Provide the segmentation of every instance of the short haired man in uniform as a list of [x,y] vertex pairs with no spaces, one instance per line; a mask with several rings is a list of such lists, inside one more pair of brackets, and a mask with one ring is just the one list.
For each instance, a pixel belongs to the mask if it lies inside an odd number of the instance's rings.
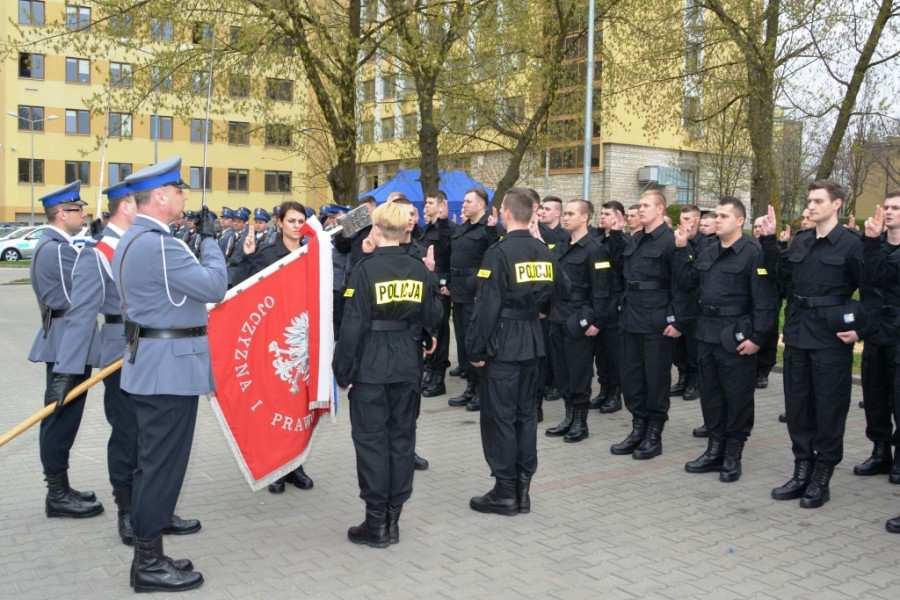
[[633,204],[628,207],[626,213],[626,230],[629,234],[633,235],[641,229],[639,213],[639,204]]
[[565,442],[578,443],[589,436],[587,420],[593,370],[594,337],[608,324],[612,298],[612,265],[608,250],[587,230],[593,214],[593,205],[582,199],[568,201],[564,209],[562,223],[570,235],[570,239],[557,245],[554,251],[559,271],[558,278],[564,285],[557,286],[549,318],[550,360],[554,381],[560,391],[565,404],[565,416],[559,424],[544,431],[548,437],[564,437]]
[[744,205],[735,197],[723,197],[715,211],[719,244],[708,244],[698,255],[691,245],[689,226],[681,225],[675,232],[678,285],[684,289],[698,289],[699,313],[696,324],[701,395],[700,400],[705,424],[709,433],[707,449],[701,456],[684,465],[688,473],[719,472],[720,482],[734,482],[740,478],[742,450],[753,426],[757,352],[767,332],[774,326],[777,292],[768,272],[762,250],[753,239],[744,236],[742,230],[746,217]]
[[[72,273],[78,254],[71,240],[81,229],[85,221],[84,203],[80,198],[80,181],[76,181],[41,198],[49,226],[36,246],[30,269],[31,284],[39,306],[42,322],[29,353],[28,361],[46,363],[46,388],[43,405],[56,404],[57,409],[40,423],[39,444],[41,461],[48,488],[45,504],[45,512],[48,517],[93,517],[103,512],[103,507],[93,492],[80,492],[70,487],[68,477],[69,455],[82,418],[86,393],[65,405],[61,404],[67,393],[90,376],[90,360],[85,360],[74,375],[54,372],[54,366],[61,356],[61,345],[66,324],[64,318],[71,305]],[[79,339],[76,344],[89,346],[91,339]]]
[[[779,284],[788,300],[784,329],[784,383],[787,421],[795,462],[794,474],[786,483],[772,490],[772,497],[777,500],[799,499],[802,508],[818,508],[830,500],[829,484],[835,467],[843,459],[843,440],[850,401],[853,344],[859,339],[857,331],[862,325],[862,311],[852,296],[859,286],[862,273],[862,241],[860,236],[838,224],[838,214],[847,194],[842,187],[832,181],[816,181],[808,186],[807,210],[814,227],[798,233],[786,251],[781,254],[778,266]],[[770,206],[761,240],[764,247],[776,245],[774,209]]]
[[221,232],[218,238],[218,243],[227,261],[234,249],[234,231],[232,228],[234,210],[228,207],[223,207],[220,218]]
[[128,346],[121,376],[121,387],[133,400],[138,432],[137,466],[133,477],[132,522],[135,539],[135,552],[130,573],[135,591],[182,591],[200,586],[204,582],[201,573],[180,566],[164,554],[161,535],[171,522],[189,460],[200,394],[211,393],[213,386],[206,326],[208,321],[206,304],[222,301],[227,288],[227,275],[224,258],[215,240],[215,223],[208,211],[202,209],[199,230],[202,240],[199,261],[182,242],[169,236],[167,224],[183,210],[186,198],[180,173],[181,159],[176,157],[141,170],[126,178],[126,184],[134,195],[138,213],[132,226],[122,237],[115,251],[112,268],[121,300]]
[[508,515],[530,512],[529,484],[537,466],[536,435],[536,405],[534,401],[539,375],[538,360],[547,354],[539,319],[547,313],[553,291],[555,273],[552,254],[545,244],[533,237],[529,230],[533,207],[532,200],[523,188],[511,188],[504,196],[501,207],[502,218],[507,230],[505,237],[488,249],[477,274],[479,283],[474,312],[466,335],[467,353],[474,366],[485,369],[485,377],[481,387],[482,413],[480,418],[483,452],[496,483],[491,491],[470,500],[470,507],[475,511]]
[[228,283],[229,287],[235,285],[239,282],[240,270],[238,267],[243,258],[243,247],[244,241],[249,234],[249,219],[251,214],[249,209],[245,207],[241,207],[233,212],[232,227],[234,232],[233,245],[232,251],[226,257],[226,263],[228,271]]
[[[698,361],[697,356],[697,341],[694,335],[694,331],[696,319],[695,309],[682,317],[682,336],[676,339],[673,354],[673,364],[677,367],[678,379],[670,388],[670,396],[680,396],[687,401],[696,400],[700,394]],[[699,257],[709,239],[705,236],[699,234],[699,227],[701,212],[697,206],[692,204],[680,205],[679,228],[686,232],[688,236],[688,242],[694,255]],[[690,292],[689,306],[693,309],[697,305],[696,288],[692,288]]]
[[435,274],[438,280],[442,313],[442,318],[437,337],[438,341],[437,350],[426,358],[422,392],[423,397],[434,397],[446,394],[445,377],[450,364],[449,358],[450,318],[450,292],[448,288],[450,277],[450,236],[454,226],[444,215],[447,210],[447,196],[440,190],[433,195],[425,197],[423,209],[426,225],[420,241],[426,250],[431,247],[435,263]]
[[383,204],[373,211],[372,239],[377,247],[372,253],[363,257],[352,270],[345,294],[346,299],[340,334],[333,361],[335,377],[339,386],[346,388],[352,384],[349,394],[350,417],[361,497],[366,505],[365,521],[347,530],[350,542],[381,548],[399,542],[399,519],[403,505],[412,494],[416,420],[418,409],[422,359],[422,342],[427,340],[428,352],[434,351],[441,310],[435,281],[421,259],[415,258],[401,243],[408,236],[409,205],[394,202]]
[[562,214],[562,201],[559,197],[553,196],[545,196],[540,202],[540,233],[545,243],[552,246],[569,238],[569,234],[560,223]]

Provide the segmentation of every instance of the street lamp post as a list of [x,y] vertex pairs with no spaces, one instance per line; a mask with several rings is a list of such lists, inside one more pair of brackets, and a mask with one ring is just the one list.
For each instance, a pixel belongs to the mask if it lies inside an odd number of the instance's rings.
[[35,188],[34,173],[35,151],[34,140],[35,124],[47,121],[57,120],[59,117],[55,115],[50,115],[45,118],[39,119],[30,119],[13,112],[7,112],[7,115],[11,116],[19,120],[25,121],[29,123],[30,135],[30,157],[29,170],[30,192],[30,219],[29,226],[35,226]]
[[595,0],[588,0],[588,23],[586,65],[584,128],[583,169],[583,198],[590,202],[593,121],[593,84],[595,65],[594,52],[595,24]]

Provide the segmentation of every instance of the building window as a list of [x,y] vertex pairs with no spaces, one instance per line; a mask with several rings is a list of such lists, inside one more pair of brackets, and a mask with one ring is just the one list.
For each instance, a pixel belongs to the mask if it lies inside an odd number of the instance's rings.
[[228,125],[228,143],[235,145],[249,145],[250,141],[249,128],[249,122],[237,122],[231,121]]
[[370,190],[379,186],[378,165],[362,165],[363,189]]
[[250,90],[250,79],[248,76],[240,75],[232,75],[229,80],[229,96],[236,98],[245,98],[249,96]]
[[90,114],[88,110],[72,109],[66,109],[65,114],[65,131],[67,135],[86,135],[90,134]]
[[130,88],[133,84],[133,67],[130,63],[110,62],[110,86],[120,88]]
[[361,143],[365,144],[369,144],[373,143],[374,139],[374,121],[370,119],[369,120],[363,121],[360,125],[360,133]]
[[677,192],[676,196],[678,204],[693,204],[695,201],[696,179],[696,175],[693,170],[685,169],[679,169],[677,177]]
[[206,167],[205,172],[205,178],[203,177],[204,171],[203,167],[198,167],[192,166],[190,169],[190,187],[193,189],[205,189],[208,191],[212,189],[212,167]]
[[411,75],[405,74],[402,79],[401,97],[404,99],[410,98],[416,94],[416,90],[414,78]]
[[210,41],[212,37],[212,28],[211,24],[203,22],[196,22],[193,24],[192,35],[192,42],[195,44],[199,44]]
[[19,67],[18,69],[19,77],[42,80],[44,79],[44,55],[31,53],[19,53]]
[[156,91],[171,91],[173,85],[173,81],[171,73],[165,73],[161,67],[152,65],[150,73],[151,77],[151,82]]
[[44,184],[44,159],[35,159],[33,165],[33,172],[31,168],[31,159],[18,158],[18,181],[21,183],[30,183],[30,182]]
[[45,25],[45,2],[37,0],[19,0],[18,5],[18,23],[22,25],[41,26]]
[[208,84],[209,80],[207,71],[193,71],[191,77],[191,85],[192,93],[199,95],[207,95],[209,88]]
[[381,119],[381,139],[386,141],[389,140],[393,140],[395,136],[395,117],[388,117]]
[[85,59],[66,57],[66,81],[70,83],[90,84],[90,61]]
[[362,102],[371,102],[375,100],[375,79],[369,79],[362,82]]
[[265,192],[280,193],[286,193],[291,191],[291,171],[265,171]]
[[132,137],[132,117],[131,113],[114,112],[110,112],[108,128],[110,137],[128,138]]
[[109,34],[113,37],[124,39],[130,38],[133,31],[133,15],[126,13],[116,15],[112,15],[109,19]]
[[281,124],[268,124],[265,129],[265,144],[268,146],[287,147],[291,145],[292,137],[292,132],[289,125]]
[[191,119],[190,126],[190,138],[191,142],[204,143],[204,129],[206,132],[206,142],[212,142],[212,133],[213,126],[211,121],[208,121],[208,130],[203,119]]
[[173,138],[173,118],[168,116],[151,115],[150,125],[151,133],[151,139],[172,140]]
[[174,38],[174,31],[173,20],[166,18],[151,18],[150,27],[151,38],[157,42],[172,42]]
[[382,79],[383,100],[393,100],[396,98],[397,82],[397,74],[384,75]]
[[236,47],[240,46],[241,40],[241,36],[242,28],[238,26],[231,26],[229,30],[229,42],[231,46]]
[[246,169],[228,169],[228,191],[248,192],[249,188],[249,171]]
[[66,5],[66,27],[70,30],[85,30],[89,28],[91,23],[91,8],[83,6],[71,5]]
[[18,105],[18,129],[22,131],[44,131],[44,107],[37,106]]
[[266,84],[266,93],[268,98],[277,101],[291,102],[293,99],[293,81],[288,79],[280,79],[268,78]]
[[110,185],[114,185],[120,182],[130,175],[132,174],[133,168],[131,163],[109,163],[109,181]]
[[411,113],[402,116],[403,128],[403,136],[408,139],[416,137],[418,129],[418,122],[416,113]]
[[68,184],[76,180],[80,180],[83,185],[89,185],[90,181],[90,161],[65,161],[65,183]]
[[[550,163],[550,169],[582,169],[584,164],[583,157],[583,146],[571,146],[573,147],[555,148],[551,148],[549,153]],[[600,145],[592,145],[591,162],[591,168],[599,168],[600,150]]]

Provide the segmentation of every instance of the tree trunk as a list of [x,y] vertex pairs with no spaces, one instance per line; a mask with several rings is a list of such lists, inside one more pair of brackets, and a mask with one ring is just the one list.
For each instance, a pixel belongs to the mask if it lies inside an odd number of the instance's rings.
[[421,123],[418,138],[418,145],[420,153],[419,165],[420,169],[420,181],[425,197],[435,194],[439,189],[439,152],[438,143],[439,131],[434,122],[434,87],[433,82],[423,82],[419,86],[417,81],[417,90],[419,97],[419,108]]
[[778,214],[779,203],[777,177],[773,150],[774,140],[774,107],[773,83],[763,69],[753,69],[748,74],[751,93],[748,104],[748,126],[753,157],[751,179],[751,208],[754,216],[765,215],[769,204],[773,206]]

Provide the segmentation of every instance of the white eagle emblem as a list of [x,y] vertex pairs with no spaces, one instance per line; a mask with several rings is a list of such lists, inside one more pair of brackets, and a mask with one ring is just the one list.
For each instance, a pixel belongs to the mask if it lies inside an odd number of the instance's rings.
[[290,391],[293,395],[299,392],[299,379],[302,378],[304,382],[308,381],[310,376],[309,367],[309,352],[308,343],[309,317],[306,311],[292,318],[291,322],[286,328],[283,335],[289,349],[282,349],[277,341],[272,341],[268,348],[274,355],[273,365],[277,374],[281,380],[290,383]]

